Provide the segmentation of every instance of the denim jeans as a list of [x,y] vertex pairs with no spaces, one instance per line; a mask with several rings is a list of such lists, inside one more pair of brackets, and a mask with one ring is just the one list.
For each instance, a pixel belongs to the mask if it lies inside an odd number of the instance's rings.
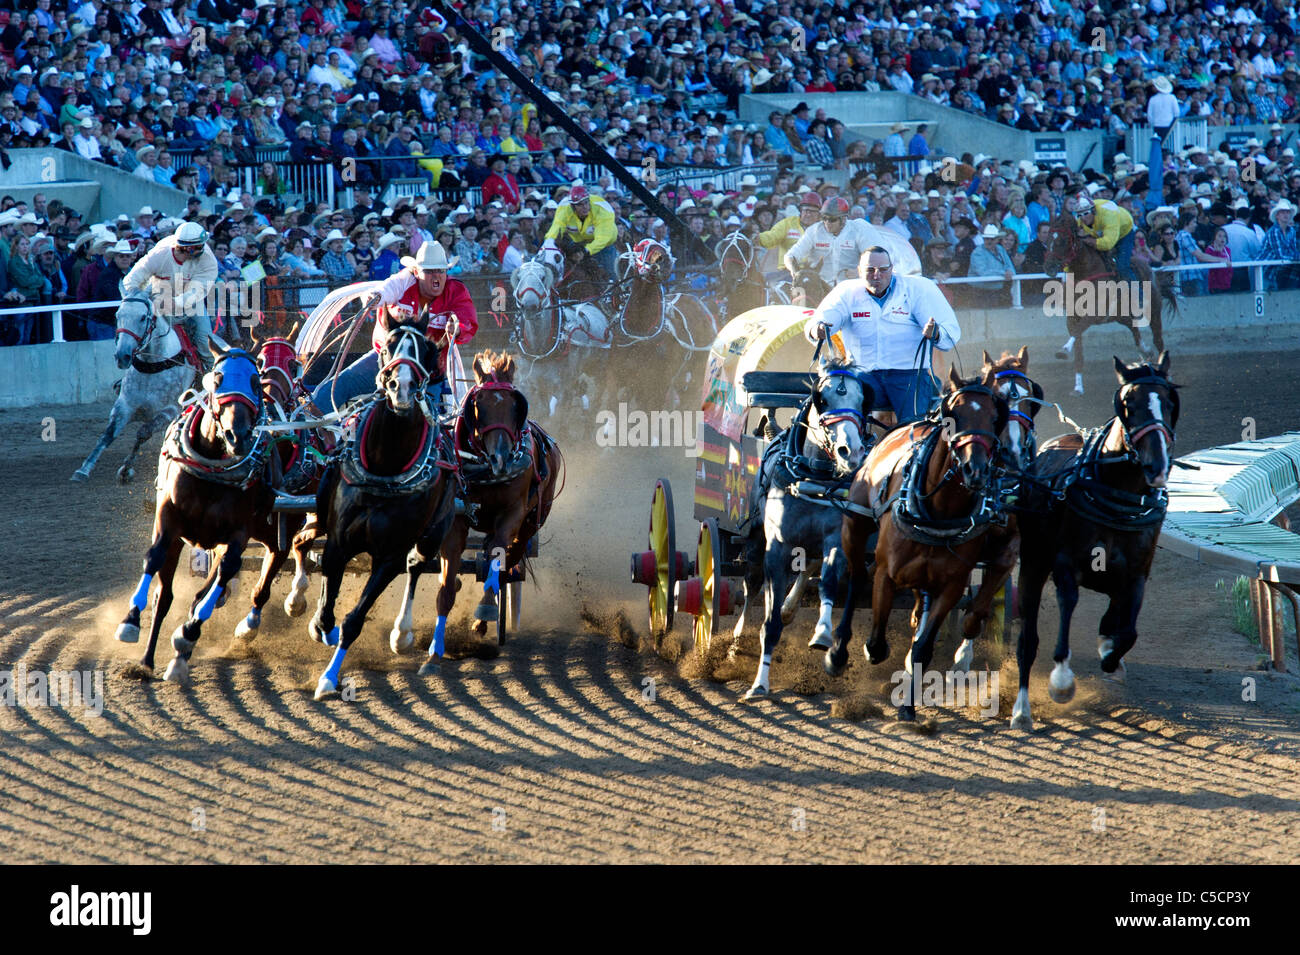
[[932,378],[928,372],[921,372],[911,369],[872,370],[865,378],[875,392],[874,410],[891,410],[895,412],[899,423],[915,421],[925,416],[933,405],[936,395]]
[[[335,379],[325,378],[312,393],[312,401],[321,412],[329,413],[343,407],[351,400],[378,390],[376,379],[380,370],[378,353],[372,350],[366,355],[358,359],[340,372]],[[439,399],[451,394],[449,383],[444,379],[436,380],[440,387],[437,392],[429,391],[439,395]]]
[[1116,243],[1113,249],[1118,280],[1137,281],[1137,275],[1132,265],[1131,260],[1135,244],[1135,232],[1131,231]]

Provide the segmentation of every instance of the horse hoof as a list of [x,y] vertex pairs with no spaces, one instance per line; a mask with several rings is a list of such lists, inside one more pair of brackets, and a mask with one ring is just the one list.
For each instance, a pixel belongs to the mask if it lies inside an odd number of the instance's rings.
[[235,630],[235,636],[238,638],[255,637],[260,626],[260,614],[255,611],[251,611],[237,626]]
[[823,664],[824,669],[827,674],[834,677],[840,676],[846,668],[848,654],[846,649],[837,656],[834,650],[828,650],[824,657]]
[[473,617],[476,621],[489,622],[494,622],[498,620],[498,608],[496,603],[491,601],[485,601],[476,605]]
[[1058,349],[1054,356],[1059,360],[1067,360],[1071,358],[1071,352],[1064,349]]
[[1122,659],[1112,656],[1102,658],[1101,665],[1104,679],[1111,683],[1122,684],[1126,683],[1126,666]]
[[759,684],[754,684],[741,699],[746,702],[767,697],[769,693],[768,687]]
[[889,655],[889,649],[887,643],[883,643],[878,646],[868,643],[864,648],[864,653],[870,664],[877,665],[888,659]]
[[136,643],[139,639],[140,629],[138,625],[124,623],[119,625],[115,633],[115,638],[118,642],[129,643]]
[[1057,666],[1052,670],[1048,683],[1049,696],[1053,702],[1060,704],[1068,703],[1075,695],[1077,686],[1074,675],[1071,671]]
[[808,648],[812,649],[829,650],[833,645],[833,635],[828,631],[817,631],[808,643]]
[[70,481],[76,483],[84,483],[89,480],[90,475],[88,471],[78,470],[70,477]]
[[1084,395],[1084,388],[1080,385],[1076,385],[1072,390],[1072,394],[1080,396]]
[[485,636],[487,632],[487,621],[479,620],[474,623],[473,628],[473,632],[480,637]]
[[904,722],[915,722],[916,718],[916,711],[914,706],[908,705],[903,705],[898,708],[898,720]]
[[1018,712],[1013,714],[1010,723],[1010,727],[1015,730],[1021,730],[1027,732],[1033,731],[1033,722],[1031,716],[1028,712]]
[[120,484],[125,485],[132,483],[135,475],[135,469],[123,467],[117,471],[117,477]]
[[413,631],[394,628],[390,634],[390,649],[395,654],[404,654],[410,651],[414,644],[414,636]]
[[795,617],[797,612],[797,608],[787,610],[781,610],[781,619],[783,626],[789,626]]
[[171,644],[175,652],[182,654],[187,654],[193,651],[195,643],[186,637],[184,631],[184,625],[182,624],[175,629],[171,637]]
[[333,681],[329,680],[327,676],[322,676],[319,680],[314,695],[314,699],[318,701],[322,700],[337,694],[337,688]]
[[428,658],[421,666],[418,671],[418,675],[423,676],[440,676],[441,672],[441,664],[439,660],[434,658]]
[[164,674],[164,681],[181,684],[188,682],[190,668],[189,664],[183,657],[177,656],[172,659],[167,668]]
[[284,604],[284,609],[286,614],[291,617],[297,617],[306,611],[307,603],[305,596],[301,593],[295,591],[290,593],[286,598]]

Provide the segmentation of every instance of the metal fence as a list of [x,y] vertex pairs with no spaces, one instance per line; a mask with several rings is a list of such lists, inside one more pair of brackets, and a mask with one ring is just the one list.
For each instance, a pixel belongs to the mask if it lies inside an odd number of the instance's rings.
[[[1208,149],[1209,128],[1205,117],[1176,119],[1166,139],[1163,148],[1166,155],[1177,155],[1181,149],[1194,148]],[[1133,125],[1128,131],[1127,144],[1127,154],[1142,162],[1150,152],[1150,145],[1153,134],[1153,127]]]

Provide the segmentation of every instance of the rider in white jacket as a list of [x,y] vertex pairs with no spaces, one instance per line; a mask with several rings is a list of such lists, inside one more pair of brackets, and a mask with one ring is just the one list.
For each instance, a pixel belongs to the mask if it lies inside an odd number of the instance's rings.
[[135,263],[123,280],[123,288],[126,293],[145,289],[153,296],[155,309],[175,325],[178,320],[187,325],[205,372],[211,369],[213,360],[208,339],[212,331],[212,320],[207,308],[207,297],[218,277],[218,261],[207,244],[208,233],[197,223],[185,222],[173,234],[159,241],[150,252]]
[[915,367],[922,341],[927,338],[941,351],[950,351],[961,338],[961,330],[953,310],[935,282],[918,275],[896,275],[890,253],[882,247],[873,247],[861,256],[858,277],[839,283],[825,298],[804,326],[805,337],[811,342],[839,333],[847,355],[871,373],[868,380],[875,392],[877,408],[893,410],[901,423],[924,417],[936,396],[930,368]]
[[897,274],[920,274],[920,258],[907,242],[897,241],[895,236],[861,219],[848,219],[849,207],[847,201],[833,196],[823,203],[820,222],[813,224],[787,253],[783,264],[793,277],[796,263],[810,259],[820,265],[820,277],[831,287],[841,280],[855,278],[862,254],[870,247],[879,246],[890,251]]

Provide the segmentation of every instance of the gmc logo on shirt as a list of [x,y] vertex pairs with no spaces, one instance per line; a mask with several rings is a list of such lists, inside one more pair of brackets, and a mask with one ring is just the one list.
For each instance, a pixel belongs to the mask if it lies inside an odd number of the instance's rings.
[[852,318],[870,318],[872,314],[868,311],[856,311],[852,313]]

